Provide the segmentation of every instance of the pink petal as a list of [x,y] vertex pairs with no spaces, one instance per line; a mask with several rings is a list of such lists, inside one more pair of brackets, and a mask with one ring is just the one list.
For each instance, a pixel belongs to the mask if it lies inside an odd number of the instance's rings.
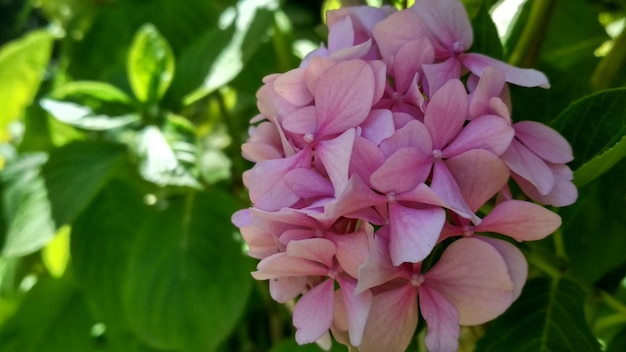
[[360,210],[365,209],[377,204],[383,203],[386,201],[386,197],[376,193],[369,188],[358,175],[352,175],[347,186],[341,194],[333,201],[325,206],[325,214],[334,220],[340,217]]
[[449,205],[450,209],[457,213],[457,214],[465,218],[469,214],[471,220],[475,223],[480,222],[480,220],[472,211],[466,202],[456,181],[446,166],[443,161],[435,161],[433,168],[433,174],[430,188],[442,199]]
[[572,148],[565,138],[561,136],[558,132],[547,126],[541,123],[533,121],[522,121],[514,124],[515,134],[516,138],[520,140],[525,146],[540,157],[540,158],[552,163],[559,164],[567,163],[573,160]]
[[298,168],[287,172],[284,178],[285,183],[292,189],[295,194],[302,198],[311,198],[323,196],[332,196],[334,193],[334,189],[331,182],[314,170],[307,168]]
[[384,160],[385,160],[383,155],[379,148],[371,141],[365,138],[357,136],[355,139],[352,155],[350,161],[349,174],[357,174],[361,179],[369,181],[370,175],[383,164]]
[[316,87],[318,80],[327,70],[336,65],[336,61],[323,57],[312,57],[306,67],[305,79],[307,87],[310,92],[315,92]]
[[371,109],[375,87],[375,81],[372,69],[367,63],[359,60],[342,61],[330,68],[319,77],[315,86],[315,99],[318,121],[319,135],[327,135],[341,133],[352,127],[356,127],[366,119]]
[[368,290],[355,295],[356,284],[353,281],[344,279],[340,277],[338,279],[345,309],[347,314],[348,327],[349,331],[350,341],[353,346],[357,346],[361,344],[363,338],[363,334],[370,310],[373,298],[372,293]]
[[374,188],[383,193],[395,192],[400,193],[412,190],[420,183],[424,182],[430,173],[431,160],[414,148],[404,148],[397,151],[387,158],[381,167],[371,174],[370,182]]
[[320,141],[317,145],[316,150],[318,159],[323,165],[334,187],[334,195],[338,195],[347,186],[349,165],[355,138],[355,129],[350,129],[333,139]]
[[510,276],[514,285],[513,300],[516,300],[519,296],[526,281],[528,274],[528,265],[525,257],[521,251],[517,247],[510,243],[505,241],[493,238],[481,236],[475,237],[488,243],[497,250],[505,261],[507,265]]
[[491,320],[505,311],[513,301],[514,286],[509,274],[507,264],[497,250],[489,244],[476,238],[469,237],[459,239],[446,248],[440,259],[430,271],[425,274],[426,280],[423,284],[442,293],[455,304],[459,312],[459,321],[461,325],[476,325]]
[[379,60],[375,60],[371,61],[366,61],[371,68],[374,74],[375,81],[374,90],[373,100],[373,104],[377,103],[382,97],[384,93],[387,82],[387,68],[383,61]]
[[308,277],[300,276],[298,277],[285,277],[275,278],[269,281],[269,289],[271,297],[276,301],[280,303],[285,303],[293,299],[298,295],[304,291]]
[[444,85],[451,80],[458,79],[461,75],[461,67],[460,63],[456,57],[451,57],[446,60],[435,64],[424,64],[422,68],[425,76],[425,80],[423,80],[424,90],[428,96],[431,96],[439,90]]
[[458,80],[451,80],[444,85],[433,95],[425,113],[424,123],[428,128],[431,133],[433,142],[433,148],[440,150],[457,135],[462,128],[467,116],[467,112],[468,104],[466,91],[462,83]]
[[397,266],[405,262],[416,263],[421,261],[430,254],[437,242],[445,221],[445,211],[440,208],[435,208],[415,209],[403,206],[394,202],[389,205],[390,237],[389,250],[393,265]]
[[459,316],[459,312],[452,302],[435,290],[424,285],[419,287],[419,301],[420,311],[427,323],[427,332],[425,341],[429,352],[446,352],[458,350],[458,339],[460,335]]
[[258,263],[256,272],[252,272],[252,276],[258,280],[264,280],[282,277],[313,276],[324,276],[328,274],[328,268],[325,266],[317,262],[302,258],[289,256],[286,252],[280,252],[265,258]]
[[446,166],[456,181],[462,194],[470,209],[475,212],[506,185],[510,176],[508,167],[496,156],[492,153],[488,151],[480,149],[475,149],[450,158],[444,161]]
[[300,344],[312,343],[322,337],[328,330],[332,322],[333,317],[334,299],[333,301],[334,291],[334,280],[328,279],[304,294],[296,304],[293,313],[293,323],[296,328],[296,341]]
[[421,38],[407,42],[401,47],[395,56],[393,64],[393,69],[395,81],[395,90],[402,93],[407,92],[411,84],[416,73],[420,72],[423,64],[431,64],[434,60],[434,51],[429,41],[425,38]]
[[322,238],[311,238],[295,241],[290,241],[287,246],[286,251],[289,256],[306,259],[324,264],[326,267],[330,268],[334,267],[333,260],[336,251],[336,247],[332,241]]
[[305,81],[305,68],[296,68],[278,76],[274,82],[274,90],[282,97],[291,104],[298,106],[303,106],[308,104],[313,101],[313,96],[306,86]]
[[368,320],[365,329],[362,343],[359,347],[359,352],[404,352],[410,344],[417,325],[418,314],[417,309],[417,289],[410,285],[404,285],[394,289],[380,293],[374,296]]
[[358,278],[358,272],[359,268],[367,259],[369,255],[369,237],[363,229],[354,233],[346,234],[337,234],[329,233],[325,236],[334,243],[336,247],[336,251],[335,256],[342,270],[354,278]]
[[386,109],[374,109],[369,113],[368,117],[361,126],[362,131],[361,136],[367,139],[376,145],[378,145],[385,139],[393,135],[395,131],[393,119],[391,111]]
[[487,150],[496,155],[500,155],[505,152],[511,143],[514,135],[514,130],[504,119],[498,116],[490,115],[485,115],[474,119],[467,125],[450,145],[444,149],[443,157],[448,157],[459,154],[472,149],[482,149]]
[[472,96],[469,109],[470,115],[474,117],[491,114],[491,110],[490,99],[494,97],[500,97],[504,89],[506,83],[504,75],[502,72],[494,67],[487,67],[484,71]]
[[487,67],[492,66],[500,70],[504,73],[506,81],[522,87],[534,87],[549,88],[550,86],[547,78],[542,72],[532,69],[524,69],[515,67],[498,60],[486,56],[481,54],[471,53],[464,54],[461,54],[459,57],[465,67],[478,76],[481,76]]
[[506,152],[501,155],[501,158],[513,172],[533,185],[541,195],[546,195],[551,192],[555,185],[555,179],[552,170],[547,166],[545,162],[518,141],[513,140],[509,148]]
[[419,15],[427,26],[431,34],[440,44],[451,52],[459,53],[467,50],[471,47],[473,40],[473,31],[467,13],[463,4],[458,0],[440,0],[436,1],[428,0],[417,0],[411,9]]
[[426,155],[432,155],[432,144],[431,135],[425,124],[416,120],[412,120],[401,128],[397,130],[395,134],[383,141],[380,146],[380,149],[387,158],[396,151],[402,148],[416,148]]
[[525,241],[538,240],[546,237],[558,229],[561,224],[561,219],[559,215],[537,204],[519,200],[510,200],[498,204],[488,215],[484,217],[480,225],[475,226],[475,232],[493,232],[503,234],[511,237],[519,241]]
[[355,44],[354,37],[354,29],[352,21],[349,15],[342,18],[336,21],[331,25],[329,25],[328,48],[331,52],[335,52],[341,49],[351,47]]
[[358,270],[358,283],[354,293],[359,293],[382,284],[393,279],[401,276],[401,268],[393,266],[389,253],[389,241],[379,234],[381,231],[385,232],[387,228],[383,227],[377,233],[372,242],[369,255],[364,263]]
[[316,114],[316,110],[314,106],[306,106],[287,115],[282,121],[282,126],[286,131],[298,134],[304,135],[308,134],[315,136],[316,132],[318,128],[318,122]]
[[408,42],[425,36],[427,31],[419,15],[412,11],[400,11],[390,15],[375,26],[373,31],[373,35],[378,45],[381,54],[384,60],[387,60],[396,54],[401,47]]

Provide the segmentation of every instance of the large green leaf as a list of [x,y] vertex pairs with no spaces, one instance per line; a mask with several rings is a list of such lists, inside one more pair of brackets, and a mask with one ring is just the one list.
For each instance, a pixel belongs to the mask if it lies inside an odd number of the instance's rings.
[[497,59],[502,59],[503,53],[502,43],[500,41],[496,27],[489,13],[486,2],[482,2],[481,6],[478,9],[476,14],[472,20],[472,27],[474,31],[474,43],[471,48],[471,51],[484,54]]
[[127,94],[115,87],[106,83],[89,81],[74,81],[61,86],[53,91],[47,98],[42,99],[40,103],[43,108],[60,121],[81,128],[91,130],[106,130],[124,126],[140,119],[137,108],[133,106],[133,101]]
[[9,137],[6,129],[9,124],[20,117],[26,106],[30,104],[38,89],[50,56],[53,41],[53,37],[48,31],[40,30],[31,32],[23,37],[7,44],[0,49],[0,95],[1,99],[0,110],[0,141],[6,141]]
[[131,252],[129,267],[124,283],[125,306],[129,320],[137,333],[153,345],[167,350],[201,351],[213,351],[230,334],[241,315],[246,304],[251,282],[249,275],[250,263],[244,256],[240,244],[234,240],[235,230],[230,223],[230,216],[236,207],[231,197],[220,192],[214,191],[207,193],[200,193],[170,200],[163,210],[155,213],[155,217],[140,224],[138,238]]
[[66,145],[54,151],[45,165],[42,172],[46,185],[52,211],[52,216],[57,226],[72,223],[81,212],[99,192],[113,174],[125,155],[125,150],[121,145],[103,142],[80,141]]
[[573,282],[562,279],[537,278],[528,282],[518,300],[500,317],[490,324],[485,335],[478,343],[476,347],[476,352],[537,352],[568,351],[575,352],[584,351],[589,352],[600,351],[599,345],[591,333],[583,314],[583,306],[585,298],[585,292]]
[[7,256],[20,256],[36,251],[45,245],[55,235],[55,226],[51,214],[51,210],[44,181],[40,173],[41,168],[48,158],[45,153],[27,155],[7,165],[0,175],[0,180],[3,189],[2,196],[2,205],[4,212],[4,218],[7,222],[6,235],[3,249],[1,254]]
[[68,278],[54,279],[42,278],[25,297],[15,314],[6,324],[0,332],[0,352],[42,352],[94,351],[97,346],[91,335],[91,328],[95,322],[89,312],[83,298],[74,282]]
[[174,76],[174,57],[171,49],[165,38],[160,34],[155,26],[151,24],[146,24],[139,28],[135,36],[129,52],[128,61],[128,73],[130,82],[136,97],[142,102],[153,104],[160,100],[168,88]]
[[585,185],[608,170],[626,155],[626,110],[625,106],[626,98],[626,87],[597,93],[581,99],[573,103],[556,118],[552,125],[569,140],[573,147],[575,159],[571,166],[575,169],[575,183],[579,186]]

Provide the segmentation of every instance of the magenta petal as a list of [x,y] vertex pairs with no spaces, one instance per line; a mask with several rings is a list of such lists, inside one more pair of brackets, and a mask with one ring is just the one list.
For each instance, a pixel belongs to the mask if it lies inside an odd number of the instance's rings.
[[541,158],[551,163],[560,164],[567,163],[573,160],[572,148],[565,138],[561,136],[558,132],[547,126],[541,123],[533,121],[522,121],[514,124],[515,134],[516,138],[520,140],[525,146],[536,154]]
[[506,81],[519,86],[528,87],[534,87],[549,88],[550,86],[547,78],[542,72],[532,69],[524,69],[512,66],[500,61],[481,54],[471,53],[464,54],[461,54],[459,57],[465,67],[478,76],[482,76],[485,69],[490,66],[496,67],[504,73]]
[[371,174],[370,182],[374,188],[383,193],[393,192],[400,193],[412,190],[420,183],[425,181],[430,171],[430,165],[431,161],[416,149],[412,148],[404,148],[397,151],[387,158],[381,167]]
[[472,237],[466,237],[453,242],[444,252],[440,259],[430,271],[425,274],[426,278],[425,285],[440,292],[453,302],[459,311],[459,321],[461,325],[476,325],[491,320],[505,311],[513,301],[514,287],[506,263],[498,251],[488,243]]
[[309,239],[305,239],[293,241],[290,241],[287,246],[286,251],[289,256],[306,259],[324,264],[327,268],[333,268],[333,260],[336,250],[335,244],[330,240],[323,238],[311,238]]
[[498,204],[483,220],[480,225],[475,226],[475,232],[493,232],[503,234],[511,237],[519,241],[529,241],[542,239],[557,230],[561,224],[561,219],[559,215],[543,207],[533,203],[519,200],[510,200]]
[[443,86],[433,95],[425,113],[424,123],[428,128],[431,133],[433,142],[433,148],[440,150],[457,135],[462,128],[467,116],[468,101],[466,92],[462,83],[457,79],[448,82]]
[[445,221],[445,211],[441,208],[435,208],[415,209],[403,206],[392,202],[389,206],[390,236],[389,250],[393,265],[397,266],[405,262],[417,263],[421,261],[430,254],[437,242]]
[[555,185],[555,179],[552,170],[547,166],[545,162],[532,152],[526,146],[515,140],[513,140],[508,150],[500,156],[502,159],[513,172],[533,185],[541,195],[546,195],[551,192]]
[[304,291],[308,277],[300,276],[298,277],[282,277],[269,280],[269,289],[271,297],[276,301],[280,303],[285,303],[293,299],[298,295]]
[[304,294],[296,304],[293,313],[293,324],[297,329],[295,338],[299,345],[314,342],[323,336],[329,329],[333,319],[334,299],[334,280],[328,279]]
[[481,236],[477,236],[477,238],[488,243],[497,250],[505,261],[507,265],[510,276],[514,285],[513,300],[516,300],[519,296],[526,281],[528,274],[528,264],[524,255],[517,247],[510,243],[505,241],[493,238]]
[[357,126],[366,119],[371,108],[375,89],[375,78],[371,67],[365,62],[358,60],[342,61],[330,68],[319,77],[315,86],[315,100],[318,119],[318,128],[321,135],[341,133],[350,128]]
[[296,68],[277,77],[273,87],[276,92],[288,102],[296,106],[303,106],[308,104],[313,101],[313,96],[306,87],[305,80],[305,68]]
[[473,31],[467,13],[463,4],[458,0],[439,0],[435,1],[429,0],[417,0],[411,9],[418,13],[430,31],[431,35],[443,46],[449,50],[457,53],[467,50],[471,47],[473,40]]
[[410,285],[404,285],[395,289],[383,292],[374,296],[368,320],[366,325],[362,343],[359,347],[359,352],[404,352],[410,343],[417,326],[418,315],[417,306],[417,289]]
[[448,157],[459,154],[472,149],[484,149],[490,151],[496,155],[500,155],[505,152],[511,143],[514,136],[514,130],[504,119],[498,116],[490,115],[486,115],[474,119],[467,125],[450,145],[444,149],[443,157]]
[[340,285],[344,306],[346,311],[349,331],[350,341],[353,346],[357,346],[361,344],[365,327],[372,303],[373,298],[372,293],[368,290],[355,295],[356,284],[353,281],[344,279],[339,276],[338,281]]
[[449,205],[451,210],[455,211],[459,215],[466,218],[469,213],[469,218],[475,223],[480,222],[480,219],[475,215],[466,202],[460,189],[456,181],[446,166],[443,161],[435,161],[433,168],[433,174],[430,188],[442,199]]
[[339,136],[330,140],[324,140],[319,142],[316,148],[317,156],[323,165],[333,185],[336,195],[341,192],[347,186],[348,180],[348,173],[355,136],[355,129],[350,129]]
[[509,177],[509,169],[500,159],[492,153],[488,151],[480,149],[475,149],[450,158],[444,161],[444,162],[451,174],[457,182],[460,190],[469,207],[472,211],[476,211],[507,184]]
[[419,286],[419,301],[420,311],[427,323],[427,332],[425,342],[429,352],[449,352],[458,350],[458,339],[460,335],[459,317],[459,313],[455,305],[444,296],[435,290],[431,289],[426,285]]

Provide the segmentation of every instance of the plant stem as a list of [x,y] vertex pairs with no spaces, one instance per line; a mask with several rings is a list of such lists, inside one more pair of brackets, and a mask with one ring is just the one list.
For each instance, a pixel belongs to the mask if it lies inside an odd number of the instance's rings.
[[611,87],[613,80],[626,61],[626,29],[624,29],[614,41],[611,50],[602,58],[592,75],[591,80],[591,84],[595,90],[602,90]]
[[534,66],[537,60],[541,46],[545,38],[550,18],[557,0],[532,0],[531,8],[527,24],[524,28],[517,44],[510,55],[508,62],[512,65],[522,67],[530,67]]
[[626,305],[619,300],[614,297],[610,294],[605,291],[601,290],[597,290],[598,294],[601,301],[602,302],[626,318]]

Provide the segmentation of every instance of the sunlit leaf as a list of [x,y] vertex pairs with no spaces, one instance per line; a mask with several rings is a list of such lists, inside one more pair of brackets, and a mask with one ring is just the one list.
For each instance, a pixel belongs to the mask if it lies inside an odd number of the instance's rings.
[[40,105],[58,120],[77,127],[90,130],[106,130],[124,126],[139,120],[140,116],[132,100],[126,93],[111,85],[102,82],[82,81],[74,81],[61,86],[55,90],[46,98],[41,100]]
[[60,278],[64,274],[69,262],[70,227],[66,225],[60,228],[55,236],[42,251],[42,260],[46,268],[51,275],[56,278]]
[[44,278],[37,283],[24,299],[15,314],[6,324],[0,333],[0,352],[42,352],[93,351],[97,346],[90,333],[91,328],[95,322],[88,311],[85,301],[75,284],[69,278],[55,279]]
[[251,282],[248,273],[250,266],[234,236],[235,232],[229,218],[236,206],[231,198],[221,192],[213,191],[169,200],[165,209],[156,213],[154,217],[142,222],[138,229],[138,238],[132,250],[124,287],[125,307],[132,325],[143,338],[164,349],[192,351],[212,351],[230,334],[241,315],[246,304]]
[[7,165],[0,175],[0,181],[3,187],[2,202],[4,213],[4,217],[8,223],[5,241],[2,251],[2,255],[9,256],[21,256],[36,251],[45,245],[54,235],[56,230],[51,214],[51,208],[47,196],[47,192],[43,178],[40,173],[41,168],[48,158],[47,154],[31,154]]
[[125,155],[125,150],[121,145],[103,142],[97,142],[79,141],[64,146],[54,151],[43,169],[43,175],[51,205],[52,215],[57,226],[71,223],[98,193],[115,171]]
[[521,295],[505,313],[490,324],[485,335],[478,343],[476,348],[477,352],[497,352],[504,351],[511,352],[590,351],[600,351],[599,345],[593,336],[585,320],[583,309],[585,294],[581,288],[572,282],[562,279],[537,278],[528,282],[524,288]]
[[131,85],[136,97],[141,101],[147,103],[155,103],[162,97],[168,88],[174,76],[174,57],[171,49],[165,38],[160,34],[155,26],[151,24],[146,24],[139,28],[135,36],[131,46],[128,58],[128,73]]
[[575,159],[571,166],[575,169],[575,183],[579,186],[583,186],[608,170],[626,155],[626,109],[624,109],[624,101],[626,101],[626,88],[600,92],[581,99],[573,103],[557,117],[553,123],[554,127],[561,132],[572,145]]
[[7,44],[0,48],[0,141],[7,141],[9,137],[6,127],[21,116],[26,106],[30,104],[38,89],[49,60],[54,37],[48,31],[39,30],[28,33],[23,37]]

